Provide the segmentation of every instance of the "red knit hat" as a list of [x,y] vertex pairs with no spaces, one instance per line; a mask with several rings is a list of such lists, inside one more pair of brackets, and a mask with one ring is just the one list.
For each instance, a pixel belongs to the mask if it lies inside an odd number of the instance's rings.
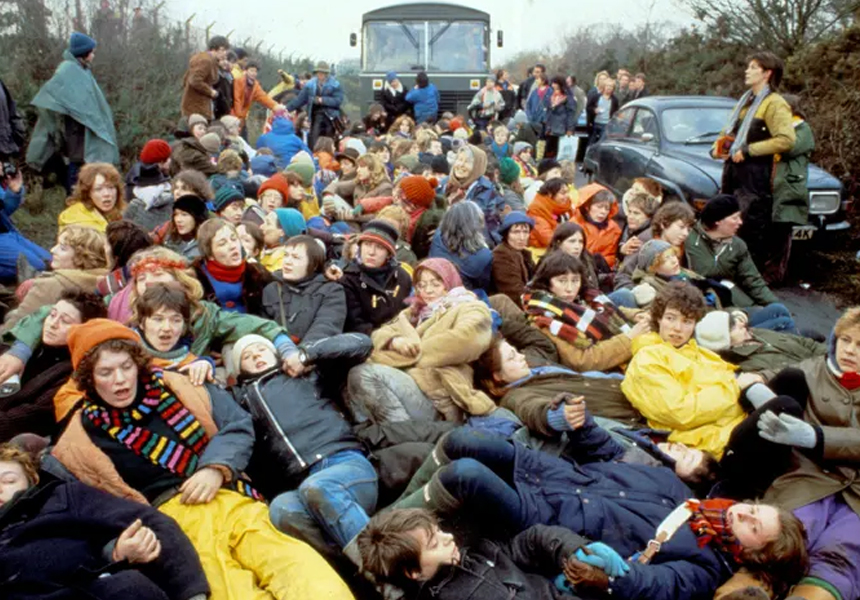
[[434,178],[427,179],[419,175],[413,175],[405,178],[400,182],[400,186],[405,196],[406,200],[415,205],[420,207],[427,208],[432,204],[436,196],[435,189],[438,185],[438,181]]
[[286,205],[289,197],[289,183],[282,173],[277,173],[267,180],[259,187],[257,197],[261,198],[264,192],[271,189],[279,192],[283,198],[284,205]]
[[171,147],[167,142],[161,139],[153,139],[146,142],[142,149],[139,157],[141,162],[145,164],[158,164],[167,161],[171,156]]
[[81,361],[88,351],[102,343],[110,340],[119,339],[129,340],[140,344],[140,338],[136,332],[114,320],[101,318],[94,318],[82,324],[70,327],[67,341],[71,356],[73,369],[77,369]]
[[396,246],[399,236],[397,231],[392,225],[385,221],[381,220],[372,220],[364,225],[358,238],[359,244],[364,241],[372,241],[385,247],[389,252],[392,257],[396,255]]
[[465,126],[465,121],[462,117],[458,116],[450,120],[449,125],[449,129],[452,133]]

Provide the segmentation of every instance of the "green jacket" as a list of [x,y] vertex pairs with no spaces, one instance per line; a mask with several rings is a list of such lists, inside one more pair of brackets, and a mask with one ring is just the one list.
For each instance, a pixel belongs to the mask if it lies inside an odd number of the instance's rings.
[[764,306],[779,301],[763,279],[751,257],[746,243],[736,236],[726,241],[715,241],[705,234],[700,223],[696,223],[685,243],[687,267],[705,278],[716,280],[731,288],[733,305],[740,308],[747,308],[755,305]]
[[805,337],[777,332],[763,329],[752,329],[751,332],[754,339],[750,341],[720,353],[725,360],[738,366],[742,372],[760,372],[765,378],[769,380],[784,368],[799,365],[802,361],[818,356],[824,356],[828,353],[826,345]]
[[796,140],[793,149],[788,152],[780,154],[780,160],[776,164],[773,186],[773,207],[772,218],[774,222],[787,223],[803,225],[808,223],[809,196],[807,185],[810,157],[815,148],[815,143],[812,131],[808,124],[801,120],[794,123]]
[[[191,352],[199,356],[208,356],[211,349],[220,350],[222,345],[234,343],[247,334],[258,334],[273,342],[281,334],[287,335],[287,331],[273,321],[250,315],[225,311],[211,302],[201,301],[202,313],[193,320],[191,328],[192,341]],[[42,325],[51,307],[45,307],[18,322],[8,335],[34,349],[41,343]]]
[[547,411],[554,406],[554,400],[561,392],[584,396],[589,410],[593,415],[622,421],[628,425],[641,424],[643,420],[640,414],[629,402],[621,391],[621,380],[615,379],[589,378],[570,371],[535,375],[524,382],[508,390],[502,398],[500,405],[514,412],[529,430],[543,436],[555,437],[559,434],[551,429],[547,420]]
[[90,69],[86,68],[66,49],[62,61],[51,78],[42,87],[30,103],[38,108],[39,116],[27,150],[26,162],[40,172],[52,156],[63,150],[64,117],[68,116],[86,127],[84,153],[85,163],[101,162],[119,164],[119,152],[112,112]]

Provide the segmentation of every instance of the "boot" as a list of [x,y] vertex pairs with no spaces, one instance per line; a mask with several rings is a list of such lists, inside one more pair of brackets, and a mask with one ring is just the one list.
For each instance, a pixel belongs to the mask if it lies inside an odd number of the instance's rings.
[[450,493],[444,486],[440,480],[439,475],[439,470],[432,476],[427,484],[410,495],[400,500],[391,507],[400,509],[409,508],[423,508],[431,511],[437,514],[444,515],[455,513],[459,509],[461,502]]
[[433,474],[442,467],[450,463],[451,459],[446,455],[443,449],[443,445],[450,432],[446,432],[438,440],[430,455],[425,460],[413,476],[407,487],[401,495],[394,503],[397,504],[427,484],[430,480]]

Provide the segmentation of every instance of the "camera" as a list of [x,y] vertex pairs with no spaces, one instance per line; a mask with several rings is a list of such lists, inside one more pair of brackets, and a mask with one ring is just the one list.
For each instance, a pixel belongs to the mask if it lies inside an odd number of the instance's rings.
[[5,179],[14,178],[18,173],[18,168],[14,163],[10,162],[3,162],[3,178]]

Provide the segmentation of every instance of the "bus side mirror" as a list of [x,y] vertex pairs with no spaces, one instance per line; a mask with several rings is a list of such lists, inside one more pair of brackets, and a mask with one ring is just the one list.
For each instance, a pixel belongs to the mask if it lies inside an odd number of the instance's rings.
[[349,42],[351,47],[355,47],[357,44],[357,36],[355,33],[351,33],[349,38]]
[[498,30],[500,31],[497,31],[497,47],[501,48],[504,44],[504,34],[502,30]]

